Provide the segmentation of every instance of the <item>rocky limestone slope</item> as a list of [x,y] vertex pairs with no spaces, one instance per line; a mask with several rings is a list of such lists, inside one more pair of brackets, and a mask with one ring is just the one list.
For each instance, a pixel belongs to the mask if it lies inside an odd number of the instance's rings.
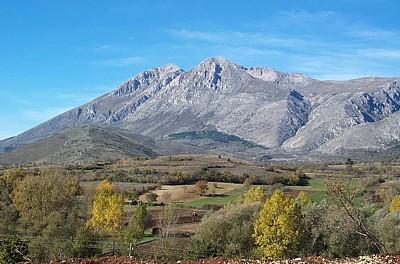
[[[125,82],[114,90],[84,105],[77,107],[15,137],[0,142],[0,152],[7,152],[24,145],[35,142],[68,128],[88,124],[94,124],[118,127],[156,139],[168,138],[170,134],[208,130],[234,135],[275,151],[279,150],[289,153],[333,152],[337,149],[350,147],[361,128],[363,137],[373,139],[360,141],[355,145],[364,148],[383,148],[392,144],[397,144],[397,133],[387,125],[381,125],[384,120],[391,120],[400,109],[400,85],[394,78],[384,78],[370,77],[345,81],[322,81],[313,79],[301,74],[285,73],[262,67],[247,68],[220,57],[207,59],[191,70],[185,71],[175,65],[167,65],[142,72]],[[380,133],[375,133],[378,126]]]

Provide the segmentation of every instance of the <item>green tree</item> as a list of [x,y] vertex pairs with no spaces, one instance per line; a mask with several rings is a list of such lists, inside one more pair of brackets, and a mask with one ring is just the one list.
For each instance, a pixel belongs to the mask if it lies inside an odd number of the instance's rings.
[[266,197],[265,190],[261,187],[253,187],[248,190],[244,196],[244,204],[248,204],[258,202],[265,202]]
[[60,169],[42,169],[36,176],[28,175],[17,183],[12,193],[12,198],[20,216],[19,221],[23,232],[33,238],[29,240],[29,252],[33,260],[38,261],[44,261],[50,259],[60,259],[70,256],[71,240],[76,233],[76,229],[81,226],[80,217],[80,210],[77,195],[79,191],[79,186],[76,178],[65,171]]
[[15,188],[19,182],[30,174],[24,170],[20,169],[10,169],[4,171],[2,176],[0,176],[0,230],[0,234],[5,235],[13,235],[17,233],[17,226],[19,215],[17,210],[13,202],[12,198],[12,194]]
[[263,258],[272,259],[276,259],[292,257],[297,253],[302,234],[301,219],[302,221],[300,207],[294,199],[285,196],[281,190],[276,190],[265,203],[255,224],[254,231],[254,235],[255,241],[258,247],[257,251]]
[[131,244],[133,245],[133,246],[143,238],[145,231],[145,222],[147,215],[147,210],[145,205],[141,202],[139,202],[135,207],[131,218],[129,222],[128,226],[124,232],[124,241],[127,246]]
[[101,251],[101,246],[99,242],[99,237],[96,233],[89,229],[84,227],[83,227],[77,231],[77,234],[72,245],[72,255],[73,257],[84,258],[88,258],[101,254],[102,250]]
[[31,230],[41,230],[48,225],[51,220],[55,215],[59,215],[65,218],[73,206],[77,201],[77,196],[79,188],[79,185],[75,177],[69,175],[64,171],[56,169],[48,169],[40,171],[39,176],[28,176],[19,182],[13,191],[13,201],[21,216],[20,221]]

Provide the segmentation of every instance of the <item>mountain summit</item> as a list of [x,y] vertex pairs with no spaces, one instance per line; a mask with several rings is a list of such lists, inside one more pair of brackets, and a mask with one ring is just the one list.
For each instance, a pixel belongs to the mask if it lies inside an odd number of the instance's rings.
[[[394,78],[381,78],[373,77],[342,81],[327,81],[317,80],[298,73],[286,73],[263,67],[246,67],[233,63],[223,57],[207,58],[193,69],[186,71],[175,65],[170,64],[142,72],[129,79],[114,90],[88,103],[75,108],[56,117],[11,139],[0,141],[0,152],[8,152],[48,137],[65,129],[88,124],[117,127],[155,139],[167,139],[174,134],[202,131],[212,131],[229,135],[233,135],[267,149],[289,153],[320,153],[333,154],[339,151],[358,149],[378,150],[387,148],[398,144],[400,134],[394,126],[400,122],[400,85]],[[375,133],[376,129],[380,129],[381,133]]]

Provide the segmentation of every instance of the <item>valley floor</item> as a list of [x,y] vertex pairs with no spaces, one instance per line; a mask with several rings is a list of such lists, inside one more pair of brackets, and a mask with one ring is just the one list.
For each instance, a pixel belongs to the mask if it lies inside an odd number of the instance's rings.
[[[387,255],[385,256],[375,255],[373,256],[363,256],[356,258],[351,258],[332,260],[325,259],[321,257],[311,257],[300,259],[276,261],[265,261],[265,262],[257,260],[240,260],[219,258],[215,258],[196,260],[179,261],[175,263],[190,264],[262,264],[260,263],[269,264],[364,264],[368,263],[373,264],[395,264],[400,263],[400,255]],[[146,261],[135,259],[131,259],[128,257],[102,257],[104,258],[92,259],[74,259],[66,261],[54,261],[42,264],[113,264],[141,264],[164,263],[166,262],[158,262]]]

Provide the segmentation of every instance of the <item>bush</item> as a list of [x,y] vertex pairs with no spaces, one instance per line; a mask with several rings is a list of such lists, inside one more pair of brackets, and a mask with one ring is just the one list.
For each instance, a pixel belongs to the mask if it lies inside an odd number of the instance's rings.
[[190,243],[190,257],[199,258],[213,256],[247,257],[251,255],[252,248],[254,247],[254,239],[252,238],[253,228],[253,224],[257,216],[261,206],[257,204],[242,205],[238,204],[228,206],[203,219],[201,223],[198,231]]
[[358,227],[343,210],[324,201],[319,204],[310,204],[303,209],[303,227],[306,232],[305,237],[307,237],[306,241],[305,241],[302,254],[305,255],[322,255],[327,257],[340,258],[371,254],[372,253],[376,253],[376,249],[371,245],[370,241],[358,233]]
[[0,240],[0,264],[15,264],[24,261],[24,256],[26,256],[28,252],[28,248],[25,242],[22,241],[17,238],[10,238],[12,239],[8,239]]
[[371,219],[371,224],[374,228],[377,236],[381,242],[385,245],[386,249],[391,253],[395,253],[400,252],[400,239],[399,241],[400,233],[400,211],[390,212],[385,211],[387,210],[381,209],[376,212]]

